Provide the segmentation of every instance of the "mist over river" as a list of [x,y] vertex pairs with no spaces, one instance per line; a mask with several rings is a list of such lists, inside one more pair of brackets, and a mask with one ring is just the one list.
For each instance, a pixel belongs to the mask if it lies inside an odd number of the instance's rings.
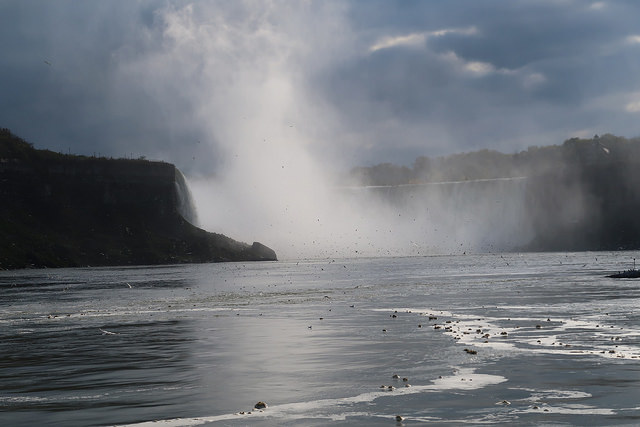
[[[245,241],[256,239],[273,247],[279,259],[326,258],[361,256],[417,256],[471,252],[501,252],[522,249],[535,237],[533,226],[533,210],[526,202],[528,179],[523,177],[400,185],[370,186],[326,186],[321,178],[307,184],[292,176],[275,186],[267,180],[245,182],[237,178],[233,184],[210,181],[195,181],[191,183],[202,228],[209,230],[222,230]],[[561,210],[555,207],[553,221],[561,224]],[[259,194],[259,201],[254,200],[250,194]]]
[[[640,281],[608,279],[604,275],[631,267],[637,252],[585,252],[581,253],[519,253],[445,256],[329,259],[270,263],[244,263],[6,271],[0,273],[0,424],[13,426],[148,425],[245,425],[272,426],[461,424],[514,425],[637,425],[640,421],[640,314]],[[253,408],[258,400],[269,406],[261,411]]]

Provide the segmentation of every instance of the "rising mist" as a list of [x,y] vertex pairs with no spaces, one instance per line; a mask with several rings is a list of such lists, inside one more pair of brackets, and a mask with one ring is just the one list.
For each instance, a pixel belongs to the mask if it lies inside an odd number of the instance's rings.
[[309,24],[314,13],[324,13],[336,18],[333,24],[337,32],[347,32],[332,7],[314,8],[296,7],[297,20],[285,25],[270,7],[251,9],[251,19],[239,19],[232,13],[218,15],[216,10],[191,5],[183,8],[166,10],[163,19],[167,22],[164,49],[153,56],[142,58],[124,70],[130,77],[156,68],[161,78],[145,80],[144,84],[168,99],[174,94],[189,104],[189,118],[174,114],[172,118],[178,127],[193,126],[201,132],[199,143],[206,148],[194,153],[192,160],[200,165],[208,159],[215,168],[215,175],[195,172],[189,178],[201,226],[210,231],[227,233],[243,240],[258,240],[272,247],[281,259],[395,255],[417,255],[503,249],[506,244],[523,244],[527,236],[521,224],[522,198],[521,183],[500,183],[498,187],[468,184],[391,189],[345,188],[344,173],[359,162],[352,149],[348,127],[307,83],[301,63],[309,64],[313,55],[326,55],[334,43],[340,43],[349,38],[310,39],[303,45],[287,35],[301,30],[281,26]]

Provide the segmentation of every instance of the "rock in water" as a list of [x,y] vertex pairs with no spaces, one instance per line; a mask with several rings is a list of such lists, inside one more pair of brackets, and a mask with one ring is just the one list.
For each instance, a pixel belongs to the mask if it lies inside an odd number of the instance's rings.
[[253,242],[252,246],[246,251],[251,255],[251,259],[256,260],[275,261],[277,260],[277,256],[274,250],[266,246],[259,242]]

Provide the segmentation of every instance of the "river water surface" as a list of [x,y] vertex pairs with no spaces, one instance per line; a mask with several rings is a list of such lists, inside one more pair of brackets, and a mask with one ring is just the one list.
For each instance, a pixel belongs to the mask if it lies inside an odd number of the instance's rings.
[[[640,425],[640,281],[608,279],[605,274],[630,267],[636,253],[590,253],[502,254],[396,258],[339,259],[266,263],[242,263],[139,267],[91,268],[0,272],[0,425],[238,425],[381,425],[457,424],[520,425]],[[265,410],[252,409],[259,400],[269,404]]]

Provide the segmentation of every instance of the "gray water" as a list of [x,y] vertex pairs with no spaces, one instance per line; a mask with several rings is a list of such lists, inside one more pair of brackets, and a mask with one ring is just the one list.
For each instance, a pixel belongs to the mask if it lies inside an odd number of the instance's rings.
[[[604,274],[631,267],[636,252],[606,253],[504,254],[398,258],[338,259],[293,262],[212,264],[153,267],[92,268],[0,272],[0,425],[233,425],[381,425],[457,424],[522,425],[640,425],[640,281],[607,279]],[[252,408],[260,400],[269,404],[263,411]]]

